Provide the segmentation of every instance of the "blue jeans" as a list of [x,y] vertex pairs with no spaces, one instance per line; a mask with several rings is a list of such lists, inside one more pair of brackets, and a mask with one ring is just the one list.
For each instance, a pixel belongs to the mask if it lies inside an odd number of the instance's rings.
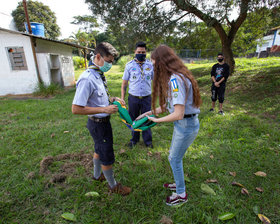
[[169,153],[169,157],[168,157],[172,170],[174,177],[174,178],[176,185],[176,194],[180,194],[185,192],[185,187],[183,167],[183,157],[186,151],[195,139],[198,133],[199,129],[199,124],[198,115],[195,116],[190,118],[186,118],[174,122],[174,127],[172,141]]

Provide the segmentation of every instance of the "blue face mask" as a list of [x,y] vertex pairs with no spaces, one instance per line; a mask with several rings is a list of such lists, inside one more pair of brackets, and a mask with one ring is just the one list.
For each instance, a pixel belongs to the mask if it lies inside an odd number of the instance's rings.
[[104,62],[104,65],[103,66],[99,68],[102,72],[106,72],[110,70],[112,66],[112,63],[110,63],[106,62],[103,58]]
[[135,54],[136,59],[141,62],[144,61],[145,61],[146,57],[146,54]]

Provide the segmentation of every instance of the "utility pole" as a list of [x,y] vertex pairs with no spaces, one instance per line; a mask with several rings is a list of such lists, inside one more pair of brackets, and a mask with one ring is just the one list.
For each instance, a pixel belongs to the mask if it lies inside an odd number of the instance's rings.
[[[34,59],[36,70],[36,72],[39,84],[43,83],[40,75],[39,70],[37,59],[35,48],[35,41],[36,41],[34,37],[32,36],[30,36],[31,45]],[[23,4],[26,20],[28,26],[28,30],[29,34],[32,34],[32,31],[29,19],[27,8],[26,0],[23,0]]]

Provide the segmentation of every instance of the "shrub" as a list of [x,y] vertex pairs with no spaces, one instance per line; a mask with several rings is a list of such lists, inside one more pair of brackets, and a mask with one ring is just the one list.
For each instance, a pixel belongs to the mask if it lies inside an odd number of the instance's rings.
[[46,97],[56,95],[56,94],[63,93],[64,91],[62,87],[58,84],[52,83],[48,86],[47,86],[43,83],[39,83],[36,88],[34,93],[33,94],[33,95],[38,96],[42,96]]
[[121,72],[124,72],[125,66],[127,63],[133,59],[133,56],[131,55],[125,55],[127,56],[123,56],[117,61],[117,65],[121,66],[120,67]]
[[85,61],[83,57],[75,56],[73,58],[73,62],[75,70],[77,70],[81,68],[85,68]]
[[[117,61],[117,65],[121,66],[120,67],[121,72],[124,72],[125,66],[126,64],[134,58],[134,54],[130,54],[132,55],[127,55],[123,56]],[[151,56],[150,52],[147,52],[146,57],[146,58],[150,60],[150,56]]]

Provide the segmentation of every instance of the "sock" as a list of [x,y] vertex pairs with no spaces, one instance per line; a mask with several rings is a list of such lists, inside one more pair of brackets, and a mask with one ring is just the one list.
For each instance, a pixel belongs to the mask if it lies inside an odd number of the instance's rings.
[[187,197],[186,196],[186,193],[184,192],[180,194],[178,194],[178,195],[183,198]]
[[98,179],[100,177],[101,173],[101,163],[100,159],[93,158],[94,170],[94,178]]
[[114,178],[113,174],[113,170],[111,169],[107,170],[103,170],[103,173],[106,179],[107,180],[110,187],[113,188],[117,185],[117,183]]

